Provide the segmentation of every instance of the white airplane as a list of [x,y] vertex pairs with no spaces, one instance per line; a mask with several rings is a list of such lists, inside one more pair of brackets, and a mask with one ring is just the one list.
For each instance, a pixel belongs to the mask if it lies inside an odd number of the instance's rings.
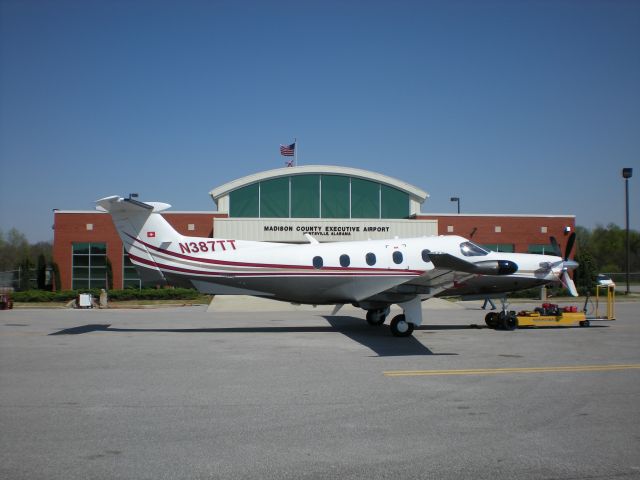
[[[208,294],[252,295],[300,304],[335,305],[334,316],[343,304],[352,304],[367,311],[367,323],[380,326],[385,320],[392,304],[397,304],[404,312],[391,320],[390,327],[394,336],[409,336],[422,322],[421,302],[431,297],[470,295],[488,297],[558,281],[563,282],[574,296],[578,294],[568,272],[577,267],[577,263],[568,259],[575,236],[570,237],[565,257],[531,254],[490,252],[460,236],[441,236],[327,243],[320,243],[308,234],[306,244],[288,244],[180,235],[159,213],[171,207],[168,203],[142,202],[129,198],[110,196],[97,201],[97,209],[110,213],[130,259],[144,282],[191,287]],[[552,239],[553,246],[558,250],[556,240]]]

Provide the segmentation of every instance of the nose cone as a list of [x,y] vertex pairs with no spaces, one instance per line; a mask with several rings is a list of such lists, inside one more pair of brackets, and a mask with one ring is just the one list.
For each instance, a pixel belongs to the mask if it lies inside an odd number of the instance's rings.
[[518,266],[515,262],[507,260],[499,260],[498,263],[499,264],[498,273],[500,275],[509,275],[514,273],[518,270]]

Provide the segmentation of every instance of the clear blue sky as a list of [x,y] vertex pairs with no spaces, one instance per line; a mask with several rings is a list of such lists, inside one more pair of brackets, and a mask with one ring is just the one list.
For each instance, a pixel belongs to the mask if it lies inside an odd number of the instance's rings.
[[52,209],[92,209],[96,198],[139,191],[141,199],[169,202],[178,210],[212,210],[214,205],[208,194],[212,188],[248,174],[284,166],[278,145],[299,138],[300,164],[333,164],[368,169],[407,181],[431,193],[423,212],[455,212],[450,196],[460,196],[463,213],[576,214],[578,225],[624,224],[624,192],[621,167],[635,167],[631,183],[631,228],[640,229],[640,4],[634,1],[250,1],[0,0],[0,229],[19,228],[32,242],[52,239]]

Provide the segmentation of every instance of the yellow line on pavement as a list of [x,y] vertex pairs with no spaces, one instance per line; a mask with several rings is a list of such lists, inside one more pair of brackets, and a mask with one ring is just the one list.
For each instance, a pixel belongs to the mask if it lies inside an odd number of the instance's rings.
[[472,375],[512,374],[529,373],[575,372],[610,371],[640,369],[640,364],[623,364],[619,365],[594,365],[572,366],[540,367],[505,368],[483,369],[436,370],[428,370],[386,371],[382,373],[386,376],[393,377],[422,376]]

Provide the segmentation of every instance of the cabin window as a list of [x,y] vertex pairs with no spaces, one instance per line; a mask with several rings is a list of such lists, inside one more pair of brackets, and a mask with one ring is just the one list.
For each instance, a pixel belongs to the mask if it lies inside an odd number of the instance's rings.
[[322,257],[318,256],[315,256],[313,259],[313,264],[314,268],[319,269],[323,267],[323,261]]
[[486,256],[489,252],[478,245],[477,245],[472,242],[465,242],[460,244],[461,253],[465,256]]
[[428,263],[431,261],[428,254],[430,253],[430,250],[426,249],[424,249],[423,251],[422,249],[421,255],[424,262]]
[[375,265],[376,261],[376,256],[374,253],[368,252],[370,253],[367,253],[365,258],[368,265],[371,266]]
[[342,267],[349,267],[350,263],[350,258],[348,255],[344,254],[340,256],[339,260]]
[[403,256],[401,252],[399,251],[394,251],[392,255],[393,260],[395,264],[401,264],[403,260]]

